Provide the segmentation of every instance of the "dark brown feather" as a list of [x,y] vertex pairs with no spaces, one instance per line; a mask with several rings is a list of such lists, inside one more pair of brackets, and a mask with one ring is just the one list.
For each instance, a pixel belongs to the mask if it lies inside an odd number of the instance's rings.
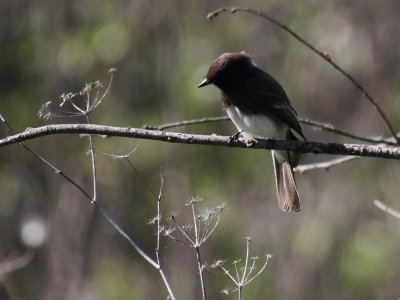
[[297,118],[297,114],[295,110],[292,106],[285,92],[278,82],[269,75],[261,70],[259,71],[256,76],[249,77],[247,81],[247,85],[257,101],[258,101],[262,112],[267,113],[271,113],[279,118],[283,122],[305,139],[299,122]]
[[300,201],[292,169],[288,161],[281,161],[272,150],[272,155],[274,167],[276,183],[278,202],[280,209],[285,212],[291,212],[289,211],[300,212]]

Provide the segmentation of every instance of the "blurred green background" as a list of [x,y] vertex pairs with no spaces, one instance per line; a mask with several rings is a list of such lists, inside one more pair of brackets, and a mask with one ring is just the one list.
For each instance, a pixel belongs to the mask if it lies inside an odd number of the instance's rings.
[[[244,5],[267,13],[280,20],[322,50],[327,50],[333,59],[357,78],[377,99],[395,128],[400,128],[399,82],[400,2],[395,0],[331,1],[250,0],[244,3],[237,1],[104,1],[44,1],[15,0],[0,2],[0,111],[16,131],[51,123],[83,122],[83,119],[59,118],[42,121],[36,114],[44,102],[57,99],[62,93],[79,91],[85,83],[100,80],[107,85],[109,67],[118,67],[110,92],[91,117],[93,123],[135,127],[224,114],[216,88],[196,89],[211,61],[222,53],[246,50],[258,65],[280,81],[300,116],[331,123],[344,130],[374,136],[388,134],[375,111],[352,85],[329,65],[283,31],[255,16],[239,13],[233,15],[223,14],[210,23],[205,17],[211,11],[225,5]],[[131,158],[135,166],[155,191],[160,187],[160,167],[166,180],[162,205],[163,217],[171,210],[180,212],[178,218],[183,224],[190,221],[190,212],[184,204],[194,195],[203,198],[199,208],[227,203],[220,225],[203,247],[203,260],[210,264],[217,259],[233,260],[245,256],[245,236],[252,236],[251,254],[263,257],[264,252],[274,254],[265,272],[243,290],[245,299],[396,299],[400,298],[399,221],[377,209],[372,202],[376,197],[395,208],[400,208],[398,180],[400,173],[397,162],[370,158],[356,160],[325,171],[316,171],[296,176],[302,199],[302,212],[295,214],[283,214],[277,205],[270,154],[263,151],[162,143],[154,141],[94,137],[97,151],[110,153],[127,152],[137,146]],[[54,174],[20,146],[0,148],[0,299],[165,299],[167,295],[159,274],[128,245],[72,186]],[[139,178],[124,161],[98,155],[98,194],[101,202],[120,225],[150,254],[154,257],[155,229],[146,223],[156,214],[155,200]],[[91,192],[91,177],[87,138],[75,136],[48,136],[28,142],[31,147]],[[170,240],[162,238],[161,259],[177,299],[201,299],[194,252]],[[236,295],[222,295],[221,290],[230,285],[213,269],[205,278],[209,299],[236,299]],[[174,129],[183,132],[230,135],[236,131],[229,121]],[[351,140],[303,126],[309,140],[347,142]],[[302,163],[326,160],[334,157],[305,155]],[[27,259],[21,268],[14,260],[21,256]],[[11,272],[4,271],[11,263],[15,270]]]

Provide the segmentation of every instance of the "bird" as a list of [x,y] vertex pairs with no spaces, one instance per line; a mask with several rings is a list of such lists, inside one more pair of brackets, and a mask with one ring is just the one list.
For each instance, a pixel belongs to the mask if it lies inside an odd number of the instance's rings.
[[[256,66],[252,59],[245,51],[233,53],[224,53],[212,62],[204,79],[197,87],[202,87],[213,84],[220,90],[223,106],[229,117],[243,137],[251,139],[268,139],[293,140],[306,139],[303,133],[295,110],[291,104],[287,95],[280,83],[269,74]],[[299,155],[289,151],[281,150],[271,150],[272,155],[279,208],[285,212],[300,212],[300,199],[293,172],[293,167],[297,166]]]

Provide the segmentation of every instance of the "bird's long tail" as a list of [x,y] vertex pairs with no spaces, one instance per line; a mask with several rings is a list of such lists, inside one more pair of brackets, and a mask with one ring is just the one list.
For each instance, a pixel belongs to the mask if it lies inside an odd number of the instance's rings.
[[278,203],[281,210],[286,212],[293,211],[297,212],[300,211],[300,201],[291,165],[289,162],[289,153],[282,153],[285,151],[271,151],[272,155],[274,168],[276,184],[278,200]]

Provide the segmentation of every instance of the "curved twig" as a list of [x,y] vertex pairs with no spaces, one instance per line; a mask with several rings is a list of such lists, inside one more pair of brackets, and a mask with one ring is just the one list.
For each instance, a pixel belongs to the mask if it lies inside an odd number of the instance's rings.
[[305,118],[299,118],[299,122],[313,127],[316,128],[324,130],[335,134],[347,137],[357,140],[370,143],[382,143],[390,145],[399,145],[393,137],[387,138],[367,136],[364,136],[356,134],[336,128],[334,125],[328,123],[315,121]]

